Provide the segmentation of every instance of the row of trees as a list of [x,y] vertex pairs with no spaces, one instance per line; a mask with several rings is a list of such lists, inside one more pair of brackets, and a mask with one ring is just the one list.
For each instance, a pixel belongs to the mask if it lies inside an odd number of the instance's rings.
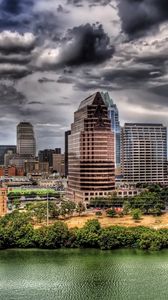
[[123,214],[127,214],[131,212],[133,210],[138,209],[144,214],[150,214],[157,215],[161,214],[164,209],[165,209],[168,196],[165,192],[161,189],[158,191],[151,188],[151,190],[145,191],[140,194],[133,197],[129,197],[120,198],[122,197],[117,197],[116,193],[110,196],[107,200],[103,197],[99,198],[98,197],[96,198],[91,200],[91,205],[99,207],[111,207],[111,209],[113,209],[117,207],[122,207],[123,209]]
[[[56,219],[60,217],[64,217],[63,218],[67,217],[72,216],[74,212],[78,213],[79,215],[83,212],[85,211],[85,206],[81,203],[75,204],[74,202],[70,201],[63,201],[59,204],[53,201],[48,201],[48,217],[51,219]],[[47,202],[31,202],[26,205],[26,210],[28,215],[36,222],[40,222],[46,221],[47,217]],[[16,206],[14,206],[17,208],[20,208]]]
[[126,247],[139,248],[145,250],[159,250],[163,248],[168,248],[168,229],[155,230],[153,229],[142,227],[129,228],[116,226],[111,226],[106,228],[102,228],[97,220],[91,220],[87,222],[83,228],[68,229],[67,225],[60,221],[55,222],[52,226],[44,226],[36,230],[31,223],[29,214],[16,211],[0,219],[0,249],[19,247],[20,248],[33,248],[31,247],[53,249],[64,247],[73,248],[99,248],[103,250],[108,250]]

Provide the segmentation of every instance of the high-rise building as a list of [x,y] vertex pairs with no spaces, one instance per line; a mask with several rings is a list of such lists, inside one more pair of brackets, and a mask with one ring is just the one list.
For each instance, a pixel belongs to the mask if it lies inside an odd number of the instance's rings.
[[4,157],[5,153],[7,153],[9,151],[13,151],[11,152],[16,153],[16,145],[0,145],[0,165],[4,165]]
[[28,122],[22,122],[17,125],[17,153],[20,155],[25,156],[23,155],[35,157],[36,153],[36,143],[34,134],[34,130],[32,124]]
[[48,149],[40,150],[38,154],[39,161],[42,162],[47,162],[49,163],[49,167],[53,167],[53,154],[61,154],[61,148],[56,148],[54,149]]
[[74,115],[74,122],[71,126],[71,135],[69,135],[68,144],[69,158],[68,185],[67,194],[68,198],[76,202],[83,201],[85,205],[89,204],[91,199],[97,197],[107,197],[114,189],[115,184],[114,169],[114,136],[111,130],[111,125],[108,116],[107,108],[100,93],[98,92],[93,95],[83,100]]
[[114,133],[114,142],[115,160],[115,166],[116,168],[120,167],[121,160],[120,159],[120,151],[121,153],[120,146],[121,142],[120,138],[121,134],[121,130],[119,118],[119,112],[117,106],[110,97],[108,92],[104,93],[102,92],[101,94],[106,105],[108,109],[108,115],[111,121],[111,128]]
[[65,160],[64,158],[65,164],[65,177],[69,176],[68,175],[68,139],[71,133],[71,131],[69,130],[65,132]]
[[122,129],[122,148],[121,155],[122,173],[125,181],[136,183],[141,182],[155,182],[157,183],[164,182],[167,176],[167,128],[160,124],[126,123]]

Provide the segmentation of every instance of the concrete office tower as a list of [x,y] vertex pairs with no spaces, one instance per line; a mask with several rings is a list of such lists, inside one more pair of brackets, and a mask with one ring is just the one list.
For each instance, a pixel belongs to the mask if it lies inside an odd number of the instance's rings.
[[119,168],[120,166],[121,161],[120,158],[120,151],[121,153],[120,146],[121,142],[120,138],[121,134],[121,130],[119,118],[119,112],[117,106],[110,97],[108,92],[104,93],[102,92],[101,94],[106,105],[108,109],[108,115],[111,121],[111,128],[114,133],[114,142],[115,160],[115,168]]
[[34,134],[34,130],[32,124],[27,122],[22,122],[17,125],[17,153],[22,156],[30,156],[35,157],[36,153],[36,143]]
[[136,183],[140,182],[144,183],[149,182],[161,183],[165,181],[167,174],[167,128],[160,124],[126,123],[122,129],[122,147],[121,156],[122,172],[125,181]]
[[89,204],[91,198],[99,197],[103,196],[104,197],[108,196],[114,189],[115,184],[114,169],[114,136],[111,130],[111,125],[108,116],[107,108],[100,93],[98,92],[82,101],[78,109],[74,115],[74,122],[71,126],[71,134],[68,139],[69,143],[68,147],[69,155],[69,167],[67,196],[70,199],[77,202],[81,201],[85,203],[85,205]]

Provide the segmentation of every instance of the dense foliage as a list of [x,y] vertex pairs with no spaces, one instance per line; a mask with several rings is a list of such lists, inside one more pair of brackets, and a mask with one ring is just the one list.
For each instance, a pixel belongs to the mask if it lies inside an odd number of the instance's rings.
[[115,214],[114,208],[118,207],[122,207],[123,209],[123,213],[126,214],[132,211],[132,210],[139,209],[143,214],[147,214],[160,215],[167,205],[168,203],[168,188],[166,187],[161,187],[158,185],[149,185],[148,188],[139,194],[132,197],[126,197],[122,198],[118,196],[115,192],[106,199],[103,197],[96,197],[95,199],[91,199],[91,206],[98,207],[106,208],[110,208],[107,212],[108,217],[109,215],[114,216]]
[[142,249],[145,250],[159,250],[163,248],[168,248],[168,229],[156,230],[140,226],[138,227],[131,227],[111,226],[106,228],[102,228],[98,220],[96,219],[91,220],[86,223],[83,228],[68,229],[67,225],[61,221],[57,221],[52,225],[48,226],[43,226],[39,228],[33,228],[32,222],[30,214],[26,213],[21,213],[16,211],[0,219],[0,249],[11,248],[30,248],[32,247],[54,249],[62,247],[77,248],[99,248],[103,250],[109,250],[117,248],[129,247]]

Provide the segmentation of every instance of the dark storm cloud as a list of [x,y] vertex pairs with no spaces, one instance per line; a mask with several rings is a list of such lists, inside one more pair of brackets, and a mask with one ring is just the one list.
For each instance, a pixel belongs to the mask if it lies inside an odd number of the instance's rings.
[[136,37],[142,35],[147,31],[153,26],[157,25],[162,22],[168,20],[168,4],[167,0],[118,0],[119,15],[121,19],[123,31],[131,37]]
[[20,32],[23,32],[30,27],[31,23],[32,15],[31,17],[33,5],[35,2],[32,0],[2,0],[0,4],[0,29],[3,30],[16,30]]
[[16,90],[14,86],[8,86],[4,84],[0,84],[0,118],[3,118],[4,116],[10,118],[9,116],[12,114],[13,118],[20,116],[21,118],[23,108],[27,101],[26,97],[21,93]]
[[26,8],[30,8],[33,4],[34,1],[32,0],[3,0],[1,3],[0,8],[6,12],[10,14],[16,15],[20,14],[25,11]]
[[[115,46],[111,45],[109,36],[106,34],[101,24],[92,25],[86,24],[87,25],[82,25],[68,30],[65,37],[60,41],[60,45],[58,49],[54,49],[54,51],[47,50],[45,53],[45,58],[41,62],[39,57],[39,60],[42,65],[42,67],[51,68],[69,66],[76,66],[91,64],[98,64],[104,62],[112,57],[115,51],[114,47]],[[50,58],[55,55],[55,60]],[[44,57],[43,53],[41,57]]]
[[[95,25],[85,24],[87,25],[82,25],[68,30],[67,40],[72,41],[71,56],[67,61],[67,64],[72,65],[79,65],[85,63],[100,63],[107,60],[111,58],[114,53],[114,46],[110,44],[110,38],[105,32],[102,25],[101,24]],[[78,50],[75,55],[76,56],[73,56],[73,52],[77,46]]]
[[168,84],[163,84],[156,86],[149,89],[149,91],[150,91],[155,94],[162,97],[165,97],[164,106],[168,106],[168,100],[167,102],[168,94]]
[[124,86],[126,86],[129,84],[133,85],[145,83],[155,78],[157,78],[163,75],[164,75],[162,68],[155,68],[151,66],[148,66],[147,68],[140,66],[142,67],[128,67],[124,69],[109,69],[102,72],[102,75],[105,81],[115,82]]

